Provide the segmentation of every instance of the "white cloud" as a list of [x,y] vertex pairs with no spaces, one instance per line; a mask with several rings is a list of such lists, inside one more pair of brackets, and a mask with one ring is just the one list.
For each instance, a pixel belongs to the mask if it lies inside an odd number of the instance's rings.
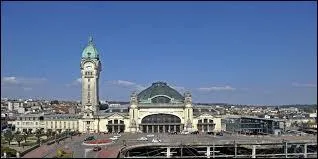
[[34,85],[42,83],[46,81],[48,79],[44,78],[33,78],[17,77],[12,76],[10,77],[3,77],[1,81],[1,84],[4,85],[23,85],[21,86],[30,85]]
[[77,79],[72,82],[73,83],[67,84],[65,85],[68,86],[70,87],[71,86],[77,86],[81,84],[82,82],[82,78],[77,78]]
[[82,78],[78,78],[78,80],[77,78],[75,82],[80,83],[82,83]]
[[232,91],[236,90],[236,89],[230,86],[214,86],[212,87],[206,87],[198,88],[198,90],[203,91]]
[[112,81],[112,84],[116,85],[125,86],[132,86],[136,85],[136,83],[128,81],[122,80],[115,80],[117,81]]
[[112,81],[110,81],[106,82],[114,85],[116,85],[126,87],[130,87],[135,89],[139,91],[140,91],[146,88],[145,86],[138,84],[135,83],[130,81],[122,80],[116,80]]
[[304,87],[315,88],[318,86],[315,84],[303,84],[295,82],[294,83],[293,81],[292,86],[297,87]]
[[18,84],[18,82],[16,78],[17,77],[3,77],[1,83],[6,84]]

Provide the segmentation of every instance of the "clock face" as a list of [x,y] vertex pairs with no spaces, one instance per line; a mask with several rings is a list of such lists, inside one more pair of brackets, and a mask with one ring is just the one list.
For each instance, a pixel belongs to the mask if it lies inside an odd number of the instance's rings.
[[87,70],[93,70],[94,66],[95,65],[91,62],[87,62],[84,64],[84,68]]

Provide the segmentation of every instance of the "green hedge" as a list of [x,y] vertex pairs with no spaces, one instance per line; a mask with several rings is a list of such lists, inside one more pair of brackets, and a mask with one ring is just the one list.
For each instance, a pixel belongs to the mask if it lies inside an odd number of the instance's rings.
[[[67,136],[63,136],[65,137],[58,138],[57,137],[56,142],[63,140],[67,138]],[[55,140],[48,142],[47,145],[50,145],[55,143]]]
[[14,149],[7,147],[1,147],[1,155],[2,157],[5,151],[7,155],[7,157],[16,157],[16,155],[17,151]]
[[36,142],[28,142],[26,143],[21,143],[21,146],[32,146],[38,143]]
[[3,139],[1,139],[1,144],[4,144],[9,143]]

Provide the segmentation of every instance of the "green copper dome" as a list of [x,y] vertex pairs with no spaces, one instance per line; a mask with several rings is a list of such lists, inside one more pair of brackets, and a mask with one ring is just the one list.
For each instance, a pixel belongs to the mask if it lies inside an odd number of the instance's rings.
[[93,39],[91,36],[89,40],[88,46],[85,46],[87,47],[83,50],[82,54],[82,58],[88,58],[99,59],[99,54],[93,43]]
[[[173,101],[178,102],[182,102],[184,101],[184,97],[177,91],[174,89],[170,87],[164,82],[155,82],[149,87],[141,92],[137,95],[138,101],[147,103],[147,101],[153,103],[170,103],[170,101],[170,99],[166,99],[162,98],[168,96],[169,98],[173,98]],[[154,98],[158,97],[158,99],[156,99]],[[164,96],[162,97],[159,96]],[[150,100],[151,99],[153,100]]]

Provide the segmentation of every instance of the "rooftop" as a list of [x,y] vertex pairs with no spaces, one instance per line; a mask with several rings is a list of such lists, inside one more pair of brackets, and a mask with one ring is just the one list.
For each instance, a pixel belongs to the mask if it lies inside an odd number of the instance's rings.
[[[149,87],[141,92],[137,95],[138,101],[142,102],[145,101],[149,101],[149,99],[153,99],[151,101],[151,103],[170,103],[172,97],[174,101],[176,101],[183,102],[184,98],[179,92],[167,85],[167,83],[163,82],[155,82]],[[158,96],[162,96],[157,98],[154,98]],[[165,97],[162,97],[163,96]]]

